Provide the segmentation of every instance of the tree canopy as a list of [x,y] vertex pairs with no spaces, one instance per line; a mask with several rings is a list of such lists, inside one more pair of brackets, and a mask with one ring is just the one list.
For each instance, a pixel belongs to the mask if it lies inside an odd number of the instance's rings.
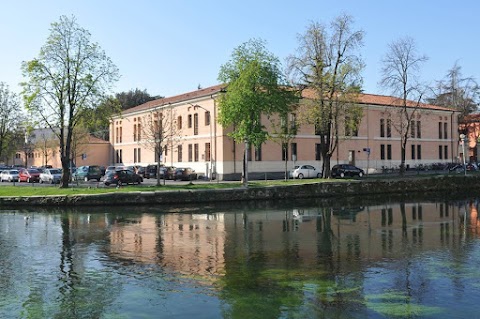
[[[268,139],[268,132],[261,120],[261,116],[276,113],[286,113],[297,98],[295,92],[286,86],[286,82],[278,58],[271,53],[267,51],[265,41],[258,39],[251,39],[234,49],[231,60],[221,66],[218,79],[222,82],[227,84],[226,92],[219,97],[219,112],[218,121],[225,127],[234,127],[234,131],[228,134],[237,142],[245,144],[245,151],[251,146],[258,147]],[[248,169],[244,164],[244,180],[246,186]]]
[[299,45],[296,54],[289,56],[288,61],[288,69],[293,82],[302,87],[314,92],[313,96],[303,106],[303,116],[301,121],[314,125],[316,132],[320,139],[320,149],[316,151],[321,154],[323,167],[322,171],[323,177],[330,177],[330,160],[337,146],[340,135],[347,135],[343,129],[355,132],[361,118],[361,109],[355,105],[356,96],[360,91],[362,80],[360,73],[364,65],[357,50],[363,45],[363,30],[352,30],[353,19],[349,16],[343,14],[332,21],[329,28],[320,23],[313,22],[309,25],[304,33],[298,36]]
[[63,171],[61,187],[67,187],[70,177],[69,170],[71,162],[71,148],[74,129],[82,120],[86,120],[87,111],[97,107],[119,77],[118,69],[97,43],[93,43],[89,32],[78,25],[75,17],[60,16],[59,21],[51,24],[50,34],[46,42],[42,47],[37,58],[22,63],[23,76],[28,80],[22,83],[25,105],[30,112],[54,132],[59,140],[60,154]]

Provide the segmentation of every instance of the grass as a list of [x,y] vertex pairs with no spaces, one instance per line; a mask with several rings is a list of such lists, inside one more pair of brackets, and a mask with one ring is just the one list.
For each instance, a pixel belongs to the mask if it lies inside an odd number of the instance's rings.
[[[97,187],[95,184],[72,186],[68,188],[50,187],[40,186],[36,184],[18,186],[8,185],[4,185],[0,186],[0,196],[37,196],[60,195],[101,194],[119,192],[136,192],[183,190],[206,189],[212,189],[241,188],[243,185],[239,182],[195,182],[182,184],[154,186],[150,185],[130,185],[117,188],[115,186],[105,187],[101,184]],[[249,187],[285,186],[303,184],[311,184],[323,182],[332,182],[332,180],[324,179],[308,179],[303,180],[290,180],[286,181],[282,180],[254,181],[249,182]],[[335,180],[338,181],[349,181],[347,180]]]

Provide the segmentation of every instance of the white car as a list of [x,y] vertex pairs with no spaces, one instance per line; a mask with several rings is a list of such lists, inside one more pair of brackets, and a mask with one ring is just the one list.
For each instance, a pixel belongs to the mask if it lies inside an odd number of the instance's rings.
[[0,173],[0,181],[3,182],[7,181],[8,182],[18,182],[19,180],[19,171],[17,170],[5,170]]
[[49,169],[45,169],[40,175],[40,183],[48,183],[53,184],[60,183],[62,175],[61,169],[57,169],[51,168]]
[[296,165],[292,171],[291,170],[290,176],[295,179],[312,178],[320,178],[322,174],[320,170],[311,165]]

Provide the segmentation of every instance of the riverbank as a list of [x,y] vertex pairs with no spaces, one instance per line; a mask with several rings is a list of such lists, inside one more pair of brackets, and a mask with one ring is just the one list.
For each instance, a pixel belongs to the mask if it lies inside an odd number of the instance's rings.
[[81,194],[37,196],[0,196],[0,205],[4,207],[33,206],[47,207],[78,206],[108,206],[182,204],[207,203],[238,201],[289,199],[314,198],[339,198],[369,195],[402,195],[406,196],[416,194],[460,194],[480,192],[480,178],[475,175],[469,176],[457,175],[453,176],[437,175],[426,178],[365,179],[359,180],[322,182],[308,184],[280,185],[260,187],[239,188],[180,190],[130,191],[99,194]]

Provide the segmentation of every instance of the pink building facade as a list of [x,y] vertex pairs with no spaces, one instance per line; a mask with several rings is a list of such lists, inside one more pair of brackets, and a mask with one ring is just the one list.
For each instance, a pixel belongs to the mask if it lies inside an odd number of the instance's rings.
[[[217,98],[225,86],[219,85],[175,96],[152,101],[124,111],[110,121],[110,136],[111,150],[109,156],[109,165],[148,165],[157,163],[154,149],[144,132],[147,118],[152,118],[158,114],[169,117],[172,122],[171,130],[175,132],[165,140],[161,163],[166,166],[191,167],[201,176],[208,177],[212,176],[221,180],[239,179],[242,171],[242,160],[244,153],[244,146],[233,141],[228,135],[230,128],[223,128],[218,122],[218,105]],[[357,130],[348,134],[340,133],[338,146],[332,158],[331,165],[339,163],[351,163],[371,173],[387,168],[398,168],[401,157],[401,136],[395,124],[395,117],[400,107],[399,101],[393,97],[365,94],[360,94],[355,104],[362,109],[362,116]],[[410,102],[409,110],[416,109],[415,115],[411,120],[411,129],[406,149],[406,165],[411,168],[422,164],[459,162],[458,112],[448,108],[424,104],[417,106]],[[296,136],[290,142],[287,163],[288,170],[299,164],[310,164],[318,168],[322,166],[319,149],[320,140],[313,125],[299,124]],[[284,154],[281,143],[272,139],[256,150],[250,150],[249,174],[270,177],[284,172],[285,168]],[[290,115],[297,118],[301,118],[300,108]],[[303,97],[308,100],[310,92],[305,92]],[[265,117],[265,127],[268,122]]]

